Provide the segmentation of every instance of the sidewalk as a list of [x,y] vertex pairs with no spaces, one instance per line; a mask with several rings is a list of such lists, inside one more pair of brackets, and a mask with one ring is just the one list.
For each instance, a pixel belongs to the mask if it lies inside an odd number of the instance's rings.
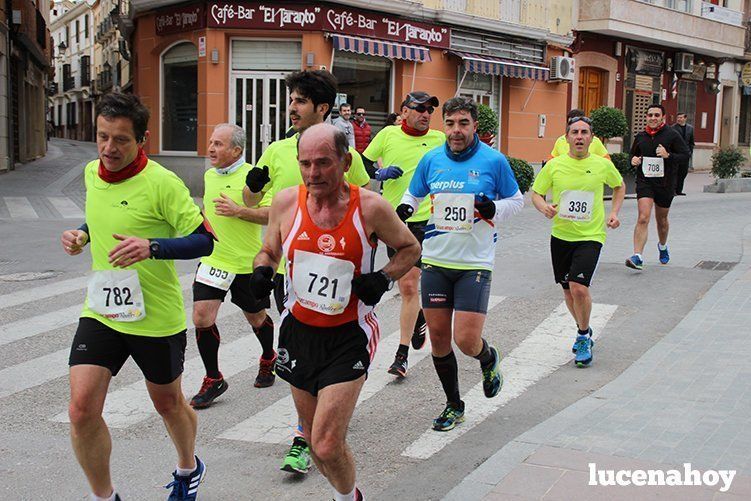
[[[510,442],[469,475],[446,496],[445,500],[593,500],[610,499],[739,500],[751,498],[751,364],[748,356],[751,350],[751,228],[746,228],[743,237],[744,254],[739,264],[712,287],[693,309],[672,331],[617,378],[588,397],[584,398]],[[737,470],[728,492],[719,492],[723,481],[716,486],[590,486],[590,463],[595,463],[598,470],[684,470],[684,463],[690,463],[693,470]]]

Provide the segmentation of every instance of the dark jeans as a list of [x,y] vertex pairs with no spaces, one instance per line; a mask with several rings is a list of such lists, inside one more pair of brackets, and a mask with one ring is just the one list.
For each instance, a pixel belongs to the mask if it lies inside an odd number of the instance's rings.
[[688,173],[689,163],[687,162],[678,165],[676,175],[676,193],[683,193],[684,186],[684,182],[686,178]]

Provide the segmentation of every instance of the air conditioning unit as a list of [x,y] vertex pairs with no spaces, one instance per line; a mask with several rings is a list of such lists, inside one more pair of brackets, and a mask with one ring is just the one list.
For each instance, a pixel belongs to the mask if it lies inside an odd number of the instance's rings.
[[677,73],[692,73],[694,65],[694,55],[690,53],[684,53],[680,52],[675,54],[675,60],[674,71]]
[[574,80],[575,60],[572,58],[560,56],[555,56],[551,59],[550,68],[550,80],[557,80],[572,81]]

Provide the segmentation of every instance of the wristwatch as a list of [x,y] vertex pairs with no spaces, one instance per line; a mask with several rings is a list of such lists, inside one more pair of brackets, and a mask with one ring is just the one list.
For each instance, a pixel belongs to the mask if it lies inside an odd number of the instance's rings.
[[387,290],[392,290],[394,284],[394,280],[384,271],[380,269],[380,274],[386,279],[388,283]]
[[152,259],[156,259],[156,257],[160,252],[161,247],[158,241],[153,240],[149,240],[150,244],[149,246],[150,252],[150,258]]

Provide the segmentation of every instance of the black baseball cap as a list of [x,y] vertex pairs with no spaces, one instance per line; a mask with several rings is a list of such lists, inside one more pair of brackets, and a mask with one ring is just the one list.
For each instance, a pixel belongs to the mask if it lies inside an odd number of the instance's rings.
[[437,97],[431,95],[426,92],[422,91],[414,91],[407,94],[402,106],[408,106],[411,104],[428,104],[438,108],[439,104],[439,101]]

